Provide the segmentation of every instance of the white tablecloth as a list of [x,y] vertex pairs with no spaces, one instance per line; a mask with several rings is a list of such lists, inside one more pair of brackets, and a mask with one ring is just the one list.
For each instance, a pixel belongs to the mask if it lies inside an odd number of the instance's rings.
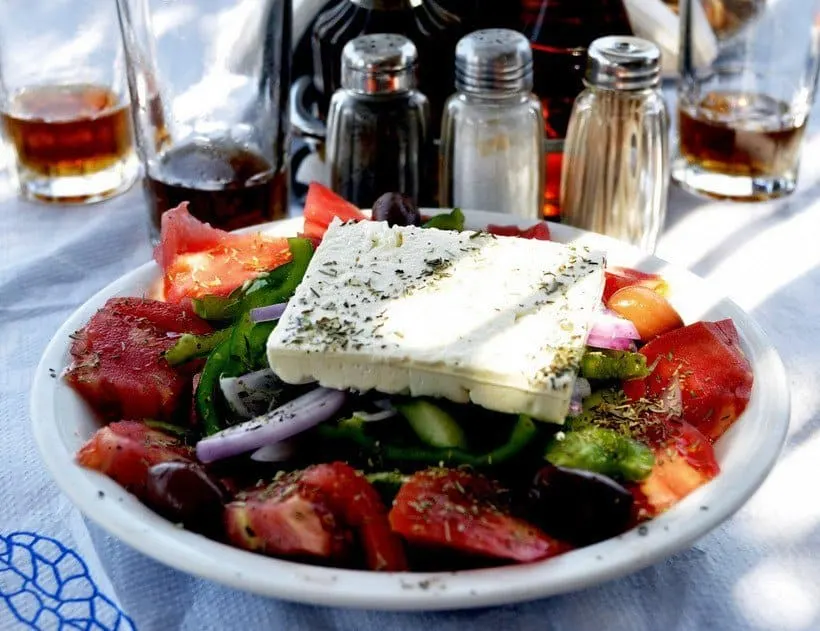
[[[476,611],[435,614],[390,614],[317,608],[258,598],[180,573],[148,559],[88,524],[58,491],[41,464],[29,430],[28,393],[34,369],[44,347],[63,320],[94,292],[150,257],[140,187],[111,202],[73,209],[20,202],[5,183],[0,190],[0,505],[0,629],[178,629],[367,630],[454,629],[651,630],[820,629],[820,386],[820,311],[817,298],[820,287],[820,134],[808,138],[799,191],[789,199],[758,205],[711,203],[673,190],[669,218],[657,254],[716,283],[758,319],[783,354],[794,396],[789,441],[776,468],[759,492],[740,512],[690,549],[635,575],[577,593],[522,605]],[[102,625],[58,627],[48,608]],[[44,611],[32,626],[21,621]]]

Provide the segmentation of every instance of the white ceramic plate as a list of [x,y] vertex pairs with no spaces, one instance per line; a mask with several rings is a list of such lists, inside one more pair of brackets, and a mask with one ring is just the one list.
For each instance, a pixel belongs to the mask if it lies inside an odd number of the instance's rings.
[[[308,603],[377,609],[438,609],[488,606],[538,598],[586,587],[644,568],[689,545],[737,511],[760,485],[776,461],[788,428],[789,394],[783,366],[774,348],[751,317],[703,280],[612,239],[558,225],[551,227],[555,240],[580,242],[608,252],[609,263],[662,272],[670,283],[672,301],[685,320],[733,318],[755,373],[755,382],[750,403],[744,415],[715,445],[722,473],[665,514],[641,528],[612,539],[543,562],[493,569],[440,573],[406,573],[386,574],[315,567],[261,556],[224,545],[180,529],[153,513],[108,478],[75,465],[74,454],[100,425],[84,402],[62,380],[51,377],[50,370],[59,372],[69,363],[69,334],[82,327],[110,296],[144,295],[159,276],[153,261],[120,278],[91,298],[66,321],[46,349],[36,373],[31,394],[31,411],[34,435],[43,458],[60,488],[84,514],[126,543],[150,557],[186,572],[259,594]],[[479,228],[489,223],[512,223],[515,219],[493,213],[468,213],[468,227]],[[291,236],[301,227],[301,219],[272,223],[264,229],[269,233]]]

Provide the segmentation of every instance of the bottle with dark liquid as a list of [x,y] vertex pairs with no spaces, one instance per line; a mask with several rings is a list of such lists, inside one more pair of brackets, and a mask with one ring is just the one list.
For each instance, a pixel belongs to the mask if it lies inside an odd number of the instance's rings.
[[534,75],[534,93],[541,99],[547,142],[545,199],[543,209],[545,218],[560,218],[560,191],[563,145],[574,101],[584,88],[583,81],[586,63],[587,48],[592,41],[605,35],[631,35],[632,31],[622,0],[521,0],[521,28],[530,41],[533,51]]
[[195,140],[173,147],[148,164],[144,182],[152,223],[158,227],[161,214],[187,200],[198,218],[226,230],[233,230],[283,217],[286,213],[287,185],[285,171],[277,170],[259,153],[231,140],[208,139],[199,141]]
[[[186,27],[184,39],[178,42],[192,59],[203,59],[203,63],[190,65],[189,74],[176,72],[180,47],[157,45],[150,18],[152,10],[164,11],[166,0],[117,0],[131,91],[138,149],[145,171],[144,187],[148,206],[152,241],[158,239],[162,213],[188,200],[190,214],[221,229],[233,230],[284,217],[287,211],[289,190],[287,157],[288,131],[287,105],[290,83],[292,0],[256,0],[249,9],[241,29],[215,30],[209,26],[236,7],[236,0],[214,0],[199,4],[196,19]],[[219,85],[202,98],[196,89],[209,83],[214,74],[220,75]],[[225,53],[217,60],[209,52],[216,48]],[[221,80],[221,73],[227,73],[227,80]]]
[[[22,89],[12,97],[0,116],[5,135],[14,149],[17,163],[18,176],[27,195],[46,200],[52,199],[50,192],[62,181],[74,180],[73,187],[79,192],[68,201],[80,202],[104,197],[115,193],[123,185],[130,184],[134,173],[126,174],[133,155],[131,123],[127,103],[108,87],[91,84],[69,84],[65,85],[40,85]],[[94,177],[111,170],[110,177],[97,178],[111,181],[100,188],[94,181]],[[67,201],[65,195],[54,195],[63,201]],[[121,178],[113,171],[122,171]],[[83,179],[87,180],[87,188],[82,183]]]
[[463,31],[458,18],[440,7],[436,0],[341,0],[330,5],[318,18],[312,34],[312,43],[314,58],[314,84],[321,96],[319,106],[323,117],[326,116],[330,98],[341,86],[341,60],[343,47],[359,35],[386,33],[403,35],[415,44],[419,55],[418,88],[430,100],[433,137],[437,139],[443,104],[452,91],[454,79],[453,61],[456,44]]

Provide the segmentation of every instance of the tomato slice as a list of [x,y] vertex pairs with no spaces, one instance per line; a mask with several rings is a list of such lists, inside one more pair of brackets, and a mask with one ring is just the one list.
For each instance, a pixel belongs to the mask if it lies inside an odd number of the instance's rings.
[[676,380],[681,390],[682,418],[699,430],[711,441],[717,440],[734,422],[746,408],[751,394],[753,375],[751,367],[740,346],[738,334],[732,321],[728,319],[717,322],[698,322],[662,335],[645,345],[640,352],[646,356],[648,365],[655,367],[647,378],[627,381],[623,384],[624,391],[633,401],[642,398],[660,398]]
[[366,556],[367,567],[372,570],[381,571],[405,571],[408,566],[401,540],[391,530],[387,515],[387,510],[378,493],[363,475],[344,463],[335,462],[326,464],[320,464],[309,467],[302,473],[301,479],[303,483],[314,486],[325,494],[333,511],[340,516],[347,525],[357,530]]
[[83,446],[77,454],[77,461],[81,466],[98,471],[111,478],[129,491],[144,500],[149,468],[156,464],[171,461],[194,461],[193,450],[182,444],[180,440],[137,421],[119,421],[98,430]]
[[207,295],[225,296],[248,280],[288,262],[291,257],[287,239],[256,234],[235,234],[216,229],[190,215],[187,209],[188,203],[183,204],[163,214],[161,240],[154,252],[155,259],[164,270],[163,282],[165,298],[168,302],[179,303],[188,298],[200,298]]
[[316,182],[312,182],[309,187],[304,207],[304,224],[303,233],[306,237],[321,239],[334,218],[338,218],[343,221],[358,221],[368,218],[357,207],[344,199],[326,187]]
[[142,298],[112,298],[94,315],[83,329],[74,334],[71,349],[72,362],[65,374],[66,382],[73,388],[106,420],[153,418],[159,420],[172,420],[183,412],[191,385],[191,376],[186,367],[178,369],[169,365],[163,355],[176,341],[168,333],[188,333],[203,334],[211,331],[211,327],[196,316],[186,307]]
[[720,471],[712,446],[707,437],[691,425],[683,421],[671,419],[664,421],[661,437],[657,437],[652,446],[655,454],[655,464],[649,476],[640,483],[631,486],[635,502],[636,518],[640,520],[653,517],[665,511],[690,493],[716,476]]
[[229,233],[211,226],[193,217],[188,210],[189,202],[183,202],[179,206],[164,213],[161,218],[161,237],[160,242],[154,250],[154,258],[164,270],[177,255],[189,252],[196,252],[208,250],[221,244],[229,238]]
[[352,552],[352,537],[350,532],[335,514],[324,493],[299,481],[299,472],[277,480],[272,483],[239,493],[235,500],[225,507],[224,517],[225,533],[231,543],[237,547],[273,556],[307,558],[344,565],[349,562]]
[[180,302],[187,298],[200,298],[207,295],[226,296],[243,283],[290,261],[291,255],[287,239],[270,237],[257,234],[244,234],[240,235],[230,235],[230,239],[208,250],[177,255],[166,269],[164,277],[165,299],[170,302]]
[[550,240],[551,236],[548,224],[542,221],[534,225],[529,228],[523,229],[513,225],[499,225],[491,224],[487,226],[486,230],[490,233],[499,236],[512,236],[529,239],[544,240]]
[[666,281],[660,276],[656,274],[644,272],[630,268],[613,266],[606,269],[605,274],[605,286],[603,296],[604,302],[607,302],[612,295],[617,291],[625,287],[637,285],[646,287],[664,296],[668,288]]
[[395,499],[389,518],[393,530],[412,543],[426,546],[452,549],[470,554],[522,562],[541,560],[561,553],[570,549],[569,545],[552,538],[531,524],[511,515],[502,508],[500,491],[495,484],[483,476],[463,470],[433,468],[416,473],[401,488]]

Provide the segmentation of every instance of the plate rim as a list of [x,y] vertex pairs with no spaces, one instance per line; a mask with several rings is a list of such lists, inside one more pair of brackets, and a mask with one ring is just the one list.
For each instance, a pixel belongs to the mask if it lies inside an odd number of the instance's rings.
[[[723,473],[647,524],[645,533],[640,527],[608,540],[538,563],[467,571],[381,574],[368,571],[318,567],[252,553],[179,529],[141,505],[135,498],[103,475],[80,468],[52,431],[58,422],[54,407],[56,390],[61,381],[50,376],[49,368],[62,370],[69,337],[79,320],[107,298],[132,286],[157,267],[152,260],[114,280],[79,306],[51,338],[37,366],[30,392],[31,425],[38,452],[54,482],[81,513],[125,544],[170,567],[247,592],[304,603],[349,608],[408,611],[471,608],[515,603],[573,591],[635,572],[688,547],[738,511],[758,489],[776,463],[787,436],[791,406],[787,375],[779,354],[755,319],[718,290],[727,317],[743,321],[742,333],[762,349],[769,368],[766,388],[753,388],[758,414],[767,414],[771,420],[764,453],[757,453],[755,471],[745,471],[743,488],[728,489],[733,499],[701,511],[700,498],[728,474]],[[606,247],[637,250],[611,238],[552,223],[549,227],[560,240],[588,237]],[[531,226],[535,221],[480,211],[464,212],[472,224],[504,223]],[[281,231],[300,224],[301,218],[290,218],[255,227],[250,230]],[[676,273],[713,285],[687,270],[646,254],[654,264],[673,268]],[[679,533],[669,528],[686,516],[690,526]],[[579,571],[572,566],[585,568],[593,561],[595,569]],[[548,565],[561,580],[550,576]],[[587,563],[575,563],[585,556]]]

